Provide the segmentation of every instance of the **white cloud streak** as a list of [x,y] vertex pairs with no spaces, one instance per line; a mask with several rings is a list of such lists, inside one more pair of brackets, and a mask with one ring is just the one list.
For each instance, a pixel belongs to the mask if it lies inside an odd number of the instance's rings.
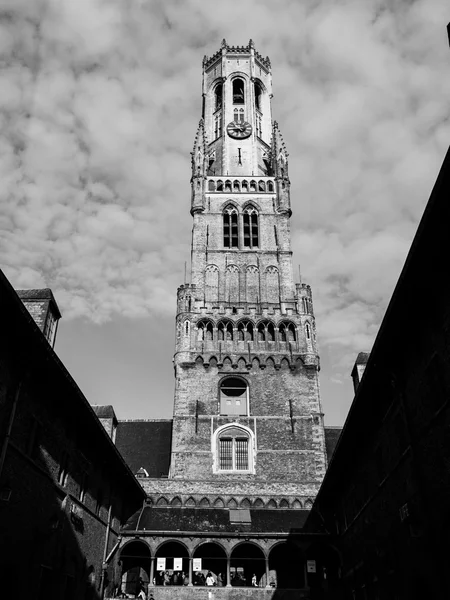
[[293,246],[306,280],[313,286],[320,344],[332,354],[336,381],[347,370],[357,351],[370,348],[450,138],[448,99],[450,95],[450,63],[444,24],[449,20],[445,1],[381,3],[312,1],[241,2],[94,0],[1,0],[0,5],[0,231],[0,255],[3,268],[16,288],[52,286],[66,318],[84,317],[100,323],[120,315],[130,317],[174,313],[175,295],[189,251],[189,156],[201,105],[201,56],[215,52],[223,36],[236,45],[254,38],[258,50],[272,59],[275,95],[272,108],[284,134],[290,154],[293,210]]

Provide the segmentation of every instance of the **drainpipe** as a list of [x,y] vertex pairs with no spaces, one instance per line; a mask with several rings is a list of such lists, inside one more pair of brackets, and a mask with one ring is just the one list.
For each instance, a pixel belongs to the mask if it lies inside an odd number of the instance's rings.
[[111,525],[112,503],[110,503],[108,513],[107,527],[106,530],[105,541],[103,557],[102,566],[102,571],[100,585],[100,597],[103,598],[104,596],[104,592],[105,576],[107,568],[107,555]]
[[15,417],[15,414],[24,378],[19,383],[16,390],[11,411],[7,430],[2,447],[0,458],[0,480],[2,475],[8,447],[11,435],[11,433]]

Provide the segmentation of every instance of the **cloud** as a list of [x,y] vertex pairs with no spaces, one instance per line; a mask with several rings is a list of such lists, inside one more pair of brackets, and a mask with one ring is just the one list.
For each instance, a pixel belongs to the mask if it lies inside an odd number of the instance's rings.
[[190,152],[201,107],[201,58],[216,51],[223,36],[236,45],[253,38],[260,52],[272,58],[274,85],[273,111],[284,133],[289,152],[293,211],[293,250],[314,293],[319,342],[331,351],[337,381],[358,352],[370,348],[450,138],[447,100],[450,94],[445,2],[362,3],[357,1],[241,2],[90,0],[3,0],[0,4],[0,120],[2,131],[0,142],[0,253],[2,266],[16,288],[52,286],[66,319],[82,317],[101,323],[119,316],[173,315],[175,296],[189,252],[191,219],[189,215]]

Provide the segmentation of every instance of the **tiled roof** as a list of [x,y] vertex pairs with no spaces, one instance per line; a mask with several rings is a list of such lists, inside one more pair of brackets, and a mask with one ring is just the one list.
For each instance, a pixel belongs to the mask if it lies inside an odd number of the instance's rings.
[[356,360],[355,364],[358,365],[363,364],[367,364],[370,354],[371,353],[364,352],[360,352],[357,357]]
[[325,437],[325,443],[328,462],[330,462],[341,433],[342,431],[342,427],[324,427]]
[[16,292],[21,299],[53,299],[53,295],[50,288],[44,288],[42,289],[16,290]]
[[43,300],[48,300],[52,301],[57,317],[60,318],[62,316],[53,294],[51,288],[43,288],[41,289],[15,290],[16,293],[22,301]]
[[137,473],[140,468],[144,468],[152,479],[168,475],[170,463],[172,428],[172,420],[134,420],[132,421],[119,421],[116,436],[116,446],[133,473]]
[[114,419],[116,417],[113,406],[111,405],[91,405],[98,418],[112,418]]
[[144,507],[133,515],[124,526],[122,532],[143,531],[160,531],[211,532],[234,532],[243,531],[257,533],[288,533],[295,529],[302,529],[308,515],[310,511],[305,510],[279,509],[270,510],[266,509],[255,510],[249,509],[251,524],[245,523],[230,522],[230,511],[225,508],[218,509],[179,507],[159,507],[144,505]]

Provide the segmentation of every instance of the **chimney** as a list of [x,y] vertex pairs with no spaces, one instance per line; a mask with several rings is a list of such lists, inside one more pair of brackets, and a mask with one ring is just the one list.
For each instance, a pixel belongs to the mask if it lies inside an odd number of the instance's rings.
[[111,440],[115,443],[116,434],[118,422],[112,405],[92,405],[92,408],[96,414],[99,420],[103,426]]
[[52,292],[48,287],[43,289],[15,290],[24,305],[48,341],[52,348],[54,347],[58,323],[61,316],[60,312]]
[[351,375],[353,382],[354,389],[355,395],[361,380],[369,358],[370,353],[360,352],[357,357],[356,361],[352,370]]

